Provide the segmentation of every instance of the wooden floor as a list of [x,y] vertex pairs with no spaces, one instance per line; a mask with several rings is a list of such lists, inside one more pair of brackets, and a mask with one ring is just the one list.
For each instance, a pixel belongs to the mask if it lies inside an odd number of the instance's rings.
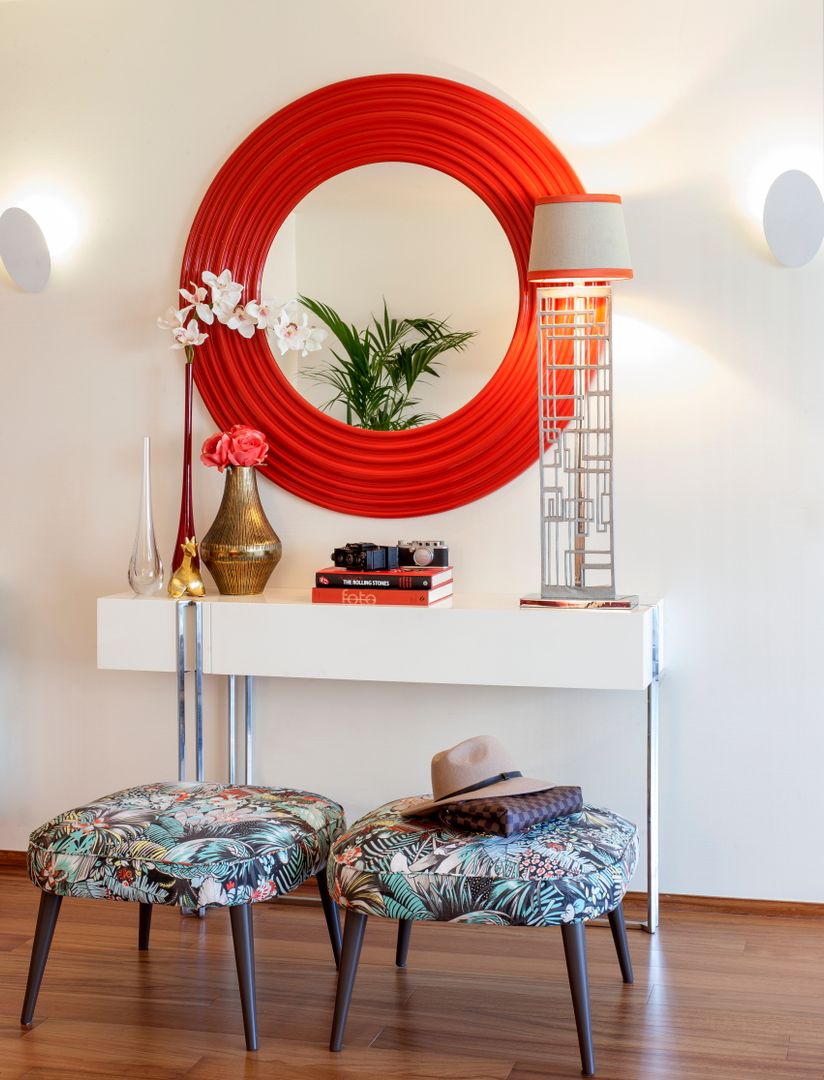
[[[394,924],[370,921],[343,1052],[333,1056],[326,1050],[336,978],[320,909],[310,905],[258,904],[255,916],[261,1049],[255,1054],[245,1053],[227,913],[212,910],[205,920],[183,918],[173,909],[156,908],[149,953],[136,952],[137,908],[133,905],[73,900],[64,902],[32,1030],[21,1030],[18,1020],[39,895],[19,871],[4,869],[0,881],[0,1078],[121,1078],[225,1080],[237,1077],[318,1080],[535,1080],[578,1076],[580,1065],[559,931],[418,924],[414,930],[408,970],[394,968]],[[636,973],[635,986],[622,985],[609,931],[595,926],[587,930],[596,1056],[601,1080],[774,1080],[824,1077],[824,920],[666,911],[658,936],[629,932]]]

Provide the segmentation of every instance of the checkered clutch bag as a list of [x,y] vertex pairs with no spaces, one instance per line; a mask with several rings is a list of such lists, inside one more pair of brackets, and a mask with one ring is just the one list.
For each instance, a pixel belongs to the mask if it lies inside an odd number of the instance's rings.
[[525,794],[469,800],[445,805],[439,810],[439,821],[451,827],[477,833],[489,833],[506,836],[526,831],[533,826],[555,818],[567,816],[580,812],[583,804],[580,786],[557,786],[543,791]]

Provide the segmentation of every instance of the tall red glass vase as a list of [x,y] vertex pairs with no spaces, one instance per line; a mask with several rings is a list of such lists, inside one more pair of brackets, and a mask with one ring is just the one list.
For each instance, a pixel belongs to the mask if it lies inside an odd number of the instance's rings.
[[[175,547],[171,562],[172,573],[176,571],[183,561],[183,552],[182,545],[185,540],[196,536],[194,523],[192,489],[192,415],[193,393],[193,361],[187,358],[185,369],[184,439],[183,443],[183,468],[179,524]],[[199,555],[192,560],[192,567],[199,570]]]

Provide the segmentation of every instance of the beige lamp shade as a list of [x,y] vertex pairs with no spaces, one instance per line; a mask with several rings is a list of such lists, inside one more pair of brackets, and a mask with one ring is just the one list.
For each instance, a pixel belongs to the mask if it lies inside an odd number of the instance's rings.
[[541,198],[536,203],[528,275],[530,282],[576,280],[603,281],[633,278],[620,196],[605,194],[579,194]]

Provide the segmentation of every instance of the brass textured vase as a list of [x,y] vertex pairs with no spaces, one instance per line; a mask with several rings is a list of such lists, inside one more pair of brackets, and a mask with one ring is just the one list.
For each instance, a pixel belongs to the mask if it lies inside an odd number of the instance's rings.
[[216,517],[200,544],[200,556],[213,577],[220,593],[224,595],[255,595],[262,592],[282,553],[281,542],[265,515],[258,493],[256,471],[254,467],[227,467],[223,498]]

